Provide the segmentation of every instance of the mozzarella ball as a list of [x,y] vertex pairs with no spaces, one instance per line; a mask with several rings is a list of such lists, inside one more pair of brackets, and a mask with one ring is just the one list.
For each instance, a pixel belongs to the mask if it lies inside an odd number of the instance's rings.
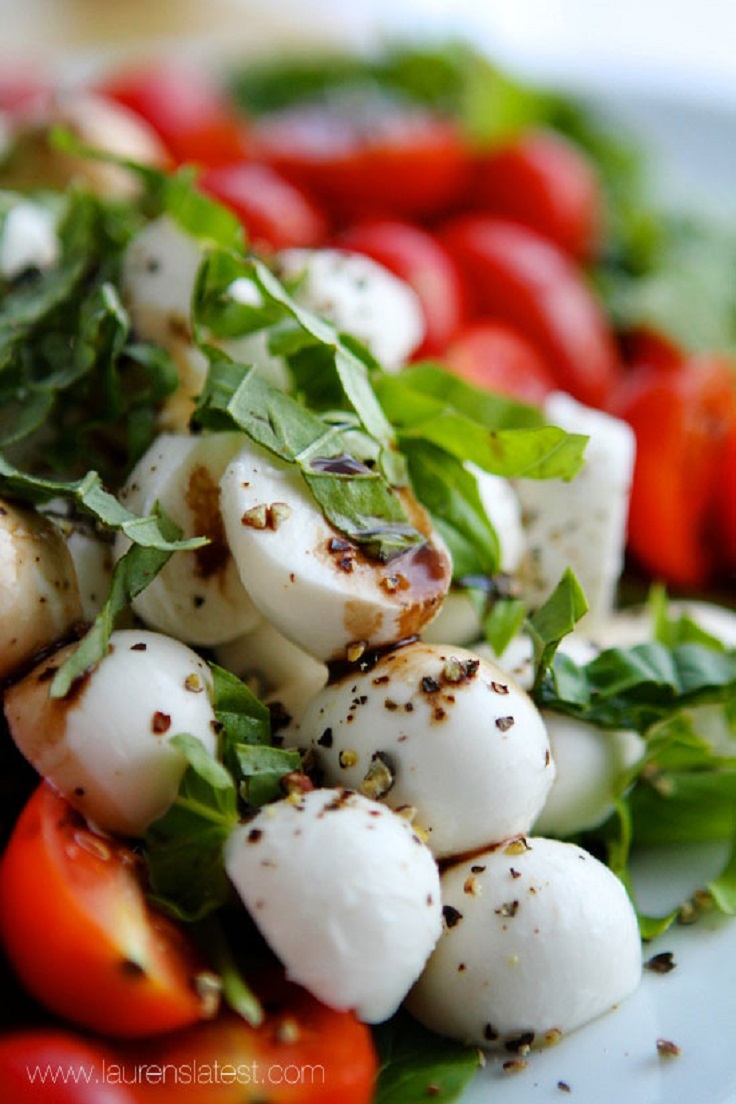
[[[133,609],[148,626],[192,644],[210,646],[230,640],[254,628],[261,618],[242,585],[236,566],[228,548],[220,508],[220,480],[227,465],[242,445],[242,435],[235,433],[217,433],[200,437],[164,434],[158,437],[136,466],[120,494],[121,501],[134,513],[144,516],[151,513],[157,502],[186,537],[207,536],[210,543],[196,550],[176,552],[157,576],[133,601]],[[116,540],[116,554],[120,557],[130,546],[129,540],[121,533]]]
[[571,432],[589,435],[584,467],[572,481],[554,480],[518,480],[517,487],[525,521],[528,550],[521,573],[524,595],[532,606],[540,606],[557,584],[565,569],[572,566],[585,594],[590,608],[581,623],[588,634],[595,634],[612,611],[617,583],[623,566],[629,494],[633,470],[635,443],[633,432],[626,423],[605,413],[584,406],[566,394],[554,393],[545,401],[545,414],[549,422]]
[[342,790],[319,789],[265,807],[255,818],[236,828],[225,846],[225,866],[235,888],[270,946],[285,965],[288,976],[330,1007],[342,1010],[353,1009],[364,1022],[380,1022],[393,1014],[420,973],[441,932],[439,877],[435,861],[405,819],[360,795]]
[[505,573],[514,574],[518,568],[525,550],[526,540],[522,522],[522,512],[518,494],[514,487],[508,480],[485,471],[469,463],[465,466],[476,478],[478,490],[484,510],[498,537],[500,552],[500,570]]
[[278,273],[286,281],[299,280],[293,293],[296,301],[335,325],[338,330],[358,338],[370,351],[386,371],[397,372],[422,342],[424,335],[423,313],[417,296],[408,285],[375,261],[361,254],[332,249],[309,250],[303,249],[289,249],[277,254]]
[[5,218],[0,236],[0,273],[5,280],[12,280],[30,269],[45,270],[55,267],[59,260],[61,251],[58,233],[58,214],[42,204],[24,199],[13,204]]
[[255,692],[269,704],[280,706],[279,714],[285,722],[298,718],[311,700],[326,684],[328,677],[328,667],[287,639],[270,624],[262,620],[254,630],[215,649],[215,657],[218,664],[233,672],[240,678],[255,684]]
[[464,646],[472,645],[481,638],[483,632],[481,616],[475,599],[462,589],[453,589],[444,598],[438,614],[422,633],[423,642],[451,645]]
[[620,881],[608,868],[574,844],[540,838],[510,840],[448,868],[442,878],[445,931],[407,1004],[413,1015],[433,1031],[479,1045],[544,1043],[581,1026],[614,1007],[636,989],[641,976],[641,948],[635,912]]
[[555,772],[543,720],[530,698],[495,665],[462,649],[415,643],[384,654],[370,670],[353,672],[328,685],[307,707],[299,723],[286,731],[285,740],[291,745],[312,747],[329,784],[341,784],[381,799],[394,809],[412,808],[434,854],[439,857],[460,853],[530,829],[549,793]]
[[249,440],[225,471],[221,484],[221,506],[227,539],[243,583],[261,614],[289,639],[320,660],[343,658],[347,649],[384,646],[420,632],[436,612],[451,580],[450,556],[418,504],[407,496],[402,500],[411,512],[411,520],[428,537],[427,542],[384,564],[366,557],[329,524],[295,465],[286,464]]
[[73,562],[79,586],[84,619],[88,621],[94,620],[100,612],[108,596],[111,584],[114,562],[112,545],[106,541],[101,540],[81,528],[73,528],[67,539],[67,545]]
[[635,732],[627,730],[607,731],[567,716],[545,712],[543,714],[557,771],[556,778],[545,804],[534,826],[534,832],[543,835],[568,836],[598,826],[611,814],[622,776],[641,757],[645,746],[643,740]]
[[73,562],[62,535],[52,522],[32,509],[2,501],[0,505],[0,678],[6,678],[31,661],[43,650],[58,642],[83,620],[83,610]]
[[5,712],[13,740],[29,762],[93,824],[104,831],[140,837],[171,805],[186,767],[185,755],[169,744],[170,737],[186,733],[198,738],[210,754],[216,753],[215,718],[211,702],[211,677],[206,664],[185,645],[161,635],[143,631],[124,630],[112,633],[109,653],[60,700],[49,697],[54,674],[73,649],[67,647],[50,657],[5,693]]

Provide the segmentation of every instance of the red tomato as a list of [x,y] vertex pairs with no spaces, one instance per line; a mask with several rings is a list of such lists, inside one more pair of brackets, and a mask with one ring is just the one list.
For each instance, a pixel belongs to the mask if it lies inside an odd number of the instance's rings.
[[14,1033],[0,1038],[0,1099],[8,1104],[137,1104],[138,1097],[125,1085],[108,1083],[106,1077],[107,1064],[112,1060],[112,1055],[86,1039],[59,1029],[38,1029]]
[[256,1030],[229,1012],[211,1022],[122,1052],[128,1081],[134,1070],[154,1066],[168,1070],[167,1078],[156,1084],[142,1080],[136,1088],[141,1104],[288,1104],[369,1104],[373,1097],[377,1064],[370,1031],[351,1014],[333,1011],[320,1004],[303,990],[280,982],[264,991],[268,1011],[265,1023]]
[[619,375],[620,367],[617,353],[606,318],[578,270],[561,250],[529,228],[489,216],[463,216],[450,223],[445,231],[443,240],[465,276],[467,293],[476,314],[507,323],[526,337],[539,349],[553,374],[558,386],[583,402],[595,406],[603,405]]
[[636,433],[637,451],[629,517],[629,548],[647,571],[667,582],[686,587],[699,587],[707,583],[717,566],[718,556],[713,537],[713,504],[722,485],[722,464],[726,441],[736,430],[736,387],[733,372],[723,359],[698,357],[684,363],[680,370],[643,369],[625,382],[612,405],[614,412],[628,421]]
[[144,68],[140,67],[111,77],[98,89],[102,94],[122,104],[144,118],[161,137],[176,162],[192,162],[209,166],[225,164],[242,159],[249,146],[246,123],[201,67],[170,61]]
[[336,218],[385,217],[416,218],[441,213],[460,194],[468,168],[468,154],[455,124],[418,109],[408,109],[379,101],[356,109],[350,106],[323,107],[301,106],[263,118],[253,136],[258,156],[281,170],[286,177],[318,198]]
[[603,217],[602,193],[594,167],[581,150],[557,133],[539,130],[527,132],[503,145],[477,157],[468,201],[478,209],[521,223],[539,232],[575,258],[586,259],[594,253],[600,240]]
[[736,573],[736,423],[731,429],[724,444],[722,459],[722,475],[715,504],[717,539],[721,554],[720,559],[724,569],[728,572]]
[[0,937],[10,962],[29,992],[48,1008],[72,1021],[106,1035],[137,1036],[172,1030],[198,1021],[207,1012],[194,984],[204,965],[178,927],[148,907],[138,877],[136,856],[121,844],[93,833],[79,815],[45,783],[37,789],[22,812],[0,865]]
[[442,352],[462,322],[464,311],[463,288],[457,268],[447,252],[434,237],[424,230],[409,223],[396,220],[380,220],[355,225],[344,232],[337,241],[340,246],[367,255],[393,272],[411,286],[417,295],[423,308],[426,329],[425,338],[415,357],[431,356]]
[[686,358],[686,353],[664,334],[648,329],[638,329],[622,334],[621,341],[624,362],[634,371],[646,368],[654,368],[664,370],[676,370],[681,368]]
[[241,220],[253,245],[257,248],[278,249],[292,247],[312,247],[324,242],[328,229],[326,219],[315,203],[308,198],[304,192],[286,180],[274,169],[266,165],[242,162],[237,164],[218,166],[204,172],[199,182],[203,190],[232,209]]
[[452,370],[472,384],[540,406],[548,394],[555,389],[555,382],[550,371],[536,348],[520,334],[501,322],[476,322],[460,332],[448,348],[443,359]]

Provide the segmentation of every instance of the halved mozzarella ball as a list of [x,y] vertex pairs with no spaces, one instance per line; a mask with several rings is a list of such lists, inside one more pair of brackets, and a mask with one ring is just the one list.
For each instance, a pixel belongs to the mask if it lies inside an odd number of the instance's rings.
[[[157,502],[186,537],[207,536],[211,542],[200,549],[175,553],[157,576],[133,601],[133,609],[148,626],[193,644],[209,646],[230,640],[254,628],[260,620],[260,615],[242,585],[227,543],[220,508],[220,481],[227,466],[242,445],[243,437],[236,433],[218,433],[204,436],[160,435],[135,467],[120,495],[121,501],[133,512],[142,516],[150,514]],[[116,553],[119,557],[131,544],[121,533],[116,540]]]
[[93,621],[100,612],[109,593],[114,564],[113,547],[106,541],[101,540],[80,528],[74,528],[67,538],[67,546],[73,561],[78,581],[84,616],[85,620]]
[[401,368],[422,342],[424,335],[424,322],[421,306],[416,295],[408,285],[375,261],[361,254],[332,249],[288,249],[277,254],[278,271],[282,279],[299,281],[293,293],[295,300],[335,325],[339,331],[350,334],[362,341],[387,372],[394,372]]
[[63,796],[101,830],[138,837],[167,810],[174,799],[187,763],[183,753],[168,743],[176,734],[189,734],[199,739],[210,754],[216,751],[215,718],[211,702],[211,677],[207,665],[185,645],[162,635],[143,631],[124,630],[112,633],[109,653],[60,700],[49,697],[54,674],[73,649],[65,648],[51,656],[5,693],[5,712],[13,739],[24,756]]
[[381,647],[420,632],[436,612],[451,580],[451,557],[416,501],[404,498],[415,525],[427,535],[427,542],[384,564],[366,557],[328,523],[295,465],[288,465],[248,440],[227,469],[221,483],[223,517],[227,539],[243,583],[262,615],[295,644],[321,660],[344,658],[347,648]]
[[252,631],[215,649],[215,657],[218,663],[236,674],[239,678],[254,682],[256,693],[268,703],[280,706],[279,715],[284,723],[297,719],[311,700],[326,684],[328,677],[327,667],[286,638],[267,621],[262,620]]
[[530,698],[495,665],[462,649],[414,642],[386,654],[369,670],[350,673],[330,684],[309,704],[298,724],[285,733],[288,744],[313,747],[328,784],[341,784],[381,799],[394,809],[416,809],[416,823],[426,834],[429,847],[439,857],[460,853],[530,829],[546,799],[556,773],[543,720]]
[[564,393],[554,393],[545,402],[545,414],[549,422],[571,432],[589,435],[585,466],[573,480],[518,480],[517,487],[525,521],[528,550],[521,574],[525,597],[533,607],[541,605],[555,587],[566,568],[572,567],[590,604],[582,623],[586,633],[594,634],[612,611],[616,587],[623,565],[629,496],[634,462],[635,442],[633,432],[626,423],[600,411],[588,408]]
[[71,628],[83,620],[83,610],[73,562],[61,533],[52,522],[32,509],[3,501],[0,505],[0,678],[6,678],[34,659],[40,652],[61,640]]
[[405,819],[365,797],[338,789],[319,789],[266,806],[256,817],[236,829],[225,846],[225,867],[237,891],[271,948],[285,965],[288,976],[330,1007],[343,1010],[352,1009],[366,1022],[379,1022],[392,1015],[421,971],[441,932],[440,879],[434,859]]
[[411,1012],[422,1023],[441,1034],[486,1047],[498,1041],[510,1048],[550,1042],[612,1009],[635,990],[641,977],[641,946],[635,912],[620,880],[604,865],[574,844],[540,838],[510,840],[448,868],[442,878],[445,931],[407,1004]]
[[534,825],[534,832],[542,835],[567,836],[598,826],[611,814],[622,776],[643,755],[644,743],[637,733],[629,730],[607,731],[561,714],[543,713],[557,771],[557,775],[544,807]]

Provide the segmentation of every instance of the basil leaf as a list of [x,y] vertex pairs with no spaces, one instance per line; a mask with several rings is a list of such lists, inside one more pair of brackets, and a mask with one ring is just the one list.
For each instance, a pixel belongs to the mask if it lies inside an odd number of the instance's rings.
[[459,577],[470,575],[492,575],[499,570],[500,556],[498,537],[489,520],[481,501],[476,479],[464,466],[462,462],[426,440],[406,440],[403,444],[413,490],[432,516],[433,521],[448,546],[452,559],[454,576]]
[[211,662],[210,667],[213,677],[214,699],[214,709],[217,721],[222,725],[223,759],[232,766],[229,762],[229,749],[234,745],[258,745],[269,746],[271,739],[270,714],[268,709],[245,684],[231,672]]
[[147,830],[144,840],[144,848],[154,902],[161,908],[180,919],[188,921],[200,920],[224,904],[230,896],[230,884],[223,865],[223,846],[238,821],[236,784],[225,768],[209,755],[199,740],[187,733],[173,736],[169,743],[185,755],[188,763],[177,795],[168,811]]
[[[225,359],[213,356],[204,390],[199,400],[194,421],[208,428],[238,428],[281,460],[298,466],[301,474],[328,521],[351,540],[361,545],[367,553],[385,562],[414,546],[424,543],[425,539],[410,523],[398,497],[380,473],[354,461],[345,452],[345,444],[338,426],[328,424],[287,395],[272,387],[251,368],[243,368]],[[330,471],[329,460],[334,460],[334,470]]]
[[[118,561],[113,572],[109,593],[101,610],[87,633],[57,672],[51,685],[50,694],[51,698],[64,698],[76,681],[92,669],[109,651],[109,641],[117,617],[141,591],[145,589],[168,561],[172,553],[170,548],[148,547],[133,544]],[[160,524],[167,527],[165,519],[161,517]]]
[[527,627],[533,646],[535,673],[533,693],[539,694],[543,684],[543,679],[553,660],[560,641],[573,630],[576,624],[589,608],[582,590],[573,572],[568,568],[545,603],[528,618]]
[[525,604],[521,599],[513,598],[499,598],[493,602],[483,621],[483,628],[486,639],[493,649],[497,656],[501,656],[511,642],[519,633],[527,616],[527,609]]
[[280,787],[281,780],[287,775],[302,768],[301,757],[298,750],[236,743],[231,746],[230,753],[237,766],[236,775],[240,780],[240,794],[249,806],[258,807],[281,798],[285,795]]
[[374,1028],[374,1038],[379,1053],[380,1067],[374,1104],[425,1104],[430,1097],[445,1102],[457,1100],[478,1071],[481,1063],[478,1050],[435,1035],[402,1012]]
[[624,649],[608,649],[584,666],[578,667],[565,656],[558,656],[547,680],[539,688],[539,700],[544,707],[567,713],[603,727],[611,728],[624,727],[643,732],[652,724],[686,706],[703,701],[728,702],[736,693],[736,650],[722,652],[698,643],[684,643],[669,649],[656,641]]
[[708,883],[707,888],[720,911],[730,916],[736,915],[736,840],[735,840],[726,864],[717,877]]

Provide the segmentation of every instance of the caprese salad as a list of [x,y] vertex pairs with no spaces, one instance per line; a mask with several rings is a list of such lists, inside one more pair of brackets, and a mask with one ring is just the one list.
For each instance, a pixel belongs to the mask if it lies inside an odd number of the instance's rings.
[[[718,281],[702,288],[711,323],[684,340],[691,303],[677,283],[676,250],[706,231],[667,224],[637,199],[622,149],[566,101],[517,85],[467,49],[246,68],[226,82],[171,61],[112,75],[82,90],[0,79],[4,141],[0,222],[0,658],[4,708],[0,917],[7,1033],[0,1040],[0,1097],[13,1101],[125,1104],[456,1100],[484,1055],[512,1071],[621,1002],[639,985],[644,940],[705,906],[736,911],[736,863],[666,917],[638,913],[626,867],[637,844],[733,838],[736,831],[736,613],[706,597],[731,594],[736,560],[736,324]],[[620,609],[623,569],[650,592],[645,607]]]

